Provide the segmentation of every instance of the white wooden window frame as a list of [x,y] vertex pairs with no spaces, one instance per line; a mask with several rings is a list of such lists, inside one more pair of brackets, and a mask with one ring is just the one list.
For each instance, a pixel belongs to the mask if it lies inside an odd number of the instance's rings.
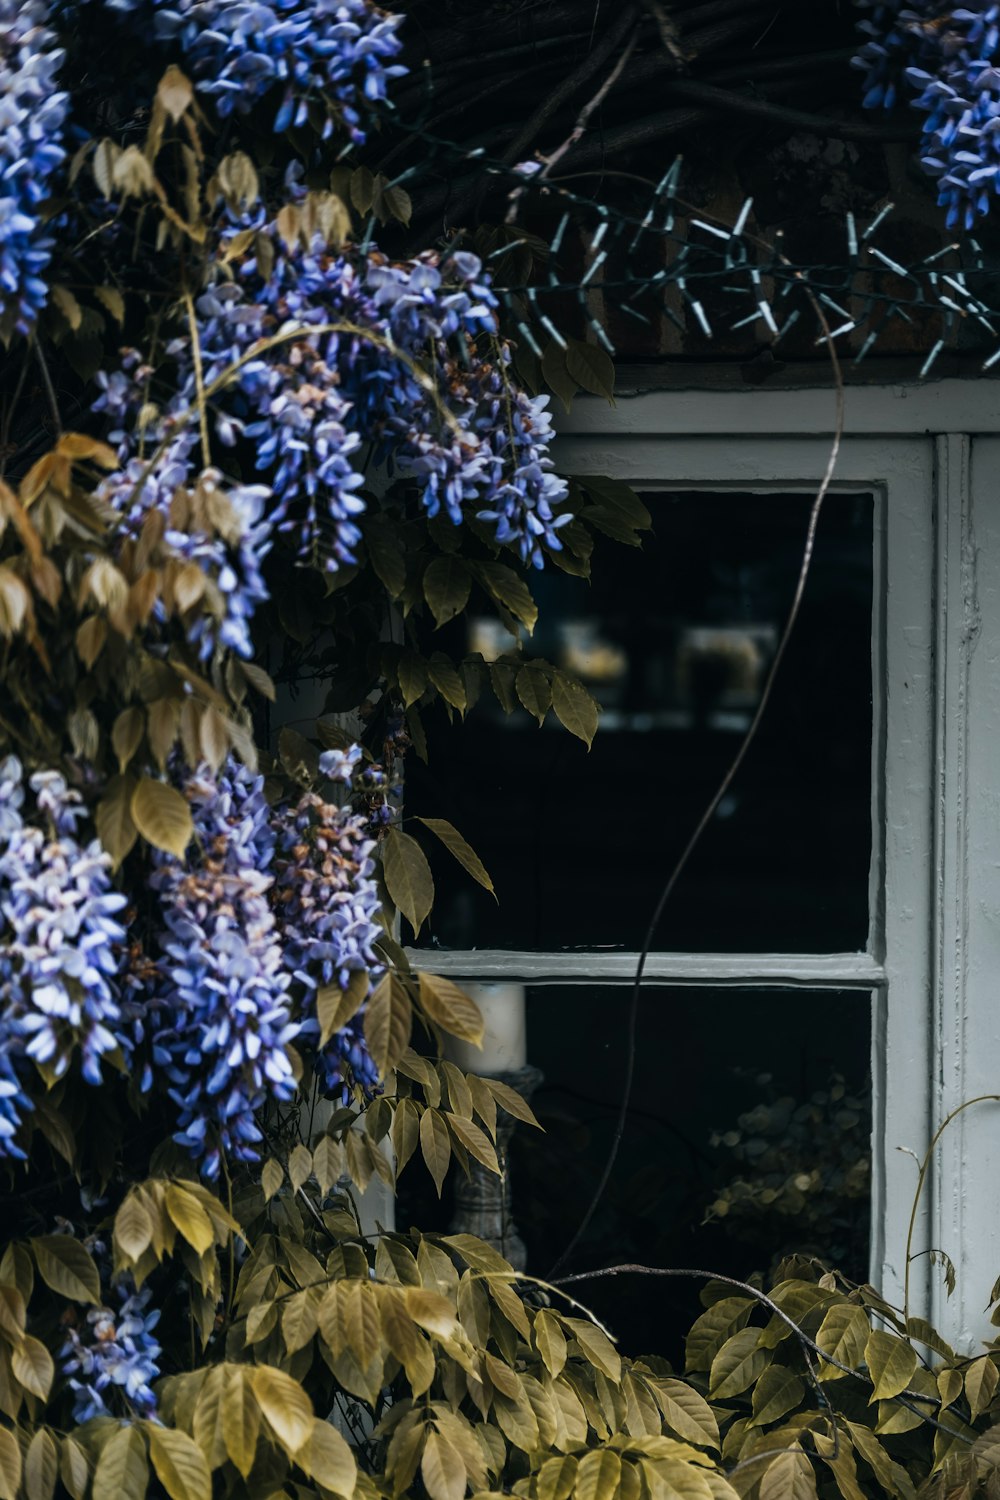
[[[832,493],[863,489],[875,495],[873,818],[869,939],[863,953],[810,955],[655,953],[645,967],[646,985],[854,990],[872,997],[873,1153],[872,1279],[894,1303],[902,1300],[906,1234],[917,1174],[915,1162],[946,1113],[967,1098],[1000,1090],[1000,391],[991,381],[849,389],[845,433]],[[746,392],[660,391],[621,398],[616,407],[582,400],[561,424],[557,463],[564,472],[614,475],[643,490],[814,491],[826,462],[835,418],[830,390],[770,390]],[[950,1300],[926,1253],[912,1266],[910,1313],[930,1317],[963,1348],[990,1332],[983,1306],[1000,1268],[1000,1211],[995,1207],[1000,1155],[1000,1105],[985,1104],[962,1114],[945,1136],[924,1197],[913,1248],[946,1250],[958,1265],[959,1287]],[[421,965],[466,980],[518,979],[530,985],[629,984],[639,955],[423,950],[411,956]]]

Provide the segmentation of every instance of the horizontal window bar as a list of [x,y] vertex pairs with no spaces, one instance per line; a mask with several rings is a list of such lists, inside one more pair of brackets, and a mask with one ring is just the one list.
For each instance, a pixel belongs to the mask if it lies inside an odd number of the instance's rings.
[[[752,954],[656,953],[647,957],[643,977],[646,984],[772,986],[872,989],[885,983],[884,966],[866,953],[808,955]],[[621,952],[537,952],[494,950],[447,951],[409,948],[405,951],[412,966],[457,980],[519,980],[527,983],[578,984],[582,983],[627,984],[634,981],[640,955]]]

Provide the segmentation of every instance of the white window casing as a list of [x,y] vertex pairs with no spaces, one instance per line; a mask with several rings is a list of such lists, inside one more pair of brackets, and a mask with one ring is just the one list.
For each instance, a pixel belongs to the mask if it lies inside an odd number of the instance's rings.
[[[869,938],[864,954],[652,954],[645,968],[647,985],[747,987],[795,986],[807,990],[853,990],[872,994],[873,1154],[872,1278],[892,1302],[902,1303],[906,1236],[920,1155],[947,1112],[974,1095],[1000,1091],[1000,396],[991,381],[848,389],[845,437],[831,493],[862,490],[875,495],[875,593],[873,619],[873,832]],[[618,476],[645,493],[666,490],[814,491],[825,468],[836,408],[831,390],[758,390],[743,392],[659,392],[620,398],[616,406],[581,400],[561,423],[556,459],[562,472]],[[984,1307],[1000,1268],[1000,1103],[967,1109],[946,1132],[922,1203],[912,1249],[944,1249],[958,1266],[958,1288],[950,1299],[927,1253],[911,1263],[910,1314],[930,1318],[962,1349],[992,1333]],[[535,985],[630,982],[638,954],[418,951],[413,962],[461,980],[518,980]],[[649,889],[650,913],[660,892]]]

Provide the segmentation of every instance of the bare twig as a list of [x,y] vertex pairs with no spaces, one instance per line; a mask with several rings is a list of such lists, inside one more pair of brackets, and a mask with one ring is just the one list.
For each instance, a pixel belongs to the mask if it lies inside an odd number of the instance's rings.
[[584,1235],[602,1199],[618,1157],[626,1125],[634,1079],[639,1002],[644,971],[663,912],[694,851],[742,765],[758,731],[770,701],[773,687],[798,618],[814,552],[816,534],[823,502],[829,490],[839,455],[844,425],[844,385],[842,369],[824,312],[807,288],[813,308],[825,337],[836,386],[834,434],[824,473],[812,505],[798,577],[791,607],[754,715],[736,754],[713,797],[709,802],[667,880],[647,928],[635,974],[627,1024],[626,1072],[615,1135],[599,1181],[579,1226],[553,1266],[550,1277],[568,1260]]

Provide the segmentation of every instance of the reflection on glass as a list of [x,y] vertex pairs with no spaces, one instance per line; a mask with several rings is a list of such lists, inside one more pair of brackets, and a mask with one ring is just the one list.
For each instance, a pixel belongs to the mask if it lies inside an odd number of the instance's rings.
[[[635,1261],[652,1265],[702,1267],[743,1278],[757,1271],[767,1276],[783,1256],[799,1254],[826,1256],[851,1277],[867,1280],[870,1195],[870,997],[868,993],[655,987],[642,992],[632,1103],[616,1171],[574,1260],[577,1267]],[[517,1131],[512,1166],[516,1216],[529,1248],[529,1270],[543,1277],[569,1241],[586,1210],[613,1141],[625,1072],[625,988],[549,986],[528,993],[529,1056],[546,1076],[532,1103],[546,1132]],[[668,1348],[698,1312],[698,1285],[630,1286],[625,1282],[603,1289],[587,1286],[586,1295],[633,1351]]]
[[[540,730],[526,713],[507,714],[487,691],[463,725],[428,716],[430,764],[408,767],[407,812],[450,818],[476,847],[495,880],[499,906],[443,861],[435,869],[439,889],[429,939],[449,947],[639,947],[659,891],[745,733],[761,695],[796,585],[811,495],[703,493],[647,494],[655,529],[640,551],[608,542],[595,550],[592,584],[550,570],[532,582],[540,607],[539,627],[522,649],[577,674],[601,704],[601,726],[590,754],[549,716]],[[871,631],[873,510],[871,496],[840,494],[827,500],[803,609],[758,738],[689,867],[663,920],[656,946],[662,949],[732,951],[842,951],[865,946],[871,828]],[[495,661],[518,645],[495,619],[483,615],[453,627],[445,648]]]

